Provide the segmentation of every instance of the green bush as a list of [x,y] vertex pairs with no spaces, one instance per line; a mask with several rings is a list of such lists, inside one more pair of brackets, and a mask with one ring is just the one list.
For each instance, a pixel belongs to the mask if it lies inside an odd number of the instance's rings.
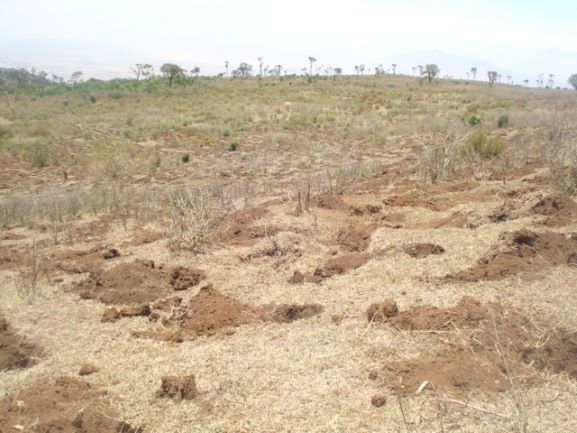
[[188,163],[190,160],[190,155],[189,153],[185,153],[181,155],[181,162],[184,163]]
[[477,115],[471,115],[467,120],[467,125],[471,126],[475,126],[481,123],[482,119]]
[[484,160],[499,157],[505,149],[505,143],[501,140],[495,137],[489,136],[482,131],[478,131],[469,137],[461,148],[460,150],[461,156],[477,155],[480,159]]
[[228,151],[231,152],[236,151],[239,145],[239,142],[237,141],[231,141],[228,146]]
[[49,159],[50,153],[50,149],[48,144],[44,141],[33,141],[28,144],[27,152],[29,160],[34,167],[43,167],[47,165]]
[[228,129],[223,131],[223,135],[224,137],[228,137],[230,136],[230,132]]
[[507,114],[503,114],[505,115],[502,115],[498,118],[497,123],[498,128],[504,128],[508,126],[509,124],[509,117]]
[[92,95],[91,94],[89,98],[91,103],[96,103],[96,96]]

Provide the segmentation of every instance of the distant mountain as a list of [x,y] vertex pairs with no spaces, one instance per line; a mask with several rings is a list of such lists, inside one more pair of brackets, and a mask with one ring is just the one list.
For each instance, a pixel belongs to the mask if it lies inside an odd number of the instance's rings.
[[535,77],[520,72],[508,70],[497,66],[483,60],[466,58],[450,54],[437,50],[429,50],[399,54],[388,58],[384,65],[386,70],[392,64],[397,64],[397,70],[409,74],[413,74],[412,68],[418,65],[435,64],[439,65],[441,77],[449,76],[456,79],[465,79],[473,66],[478,72],[475,80],[487,80],[487,71],[496,71],[502,75],[502,82],[507,82],[506,76],[509,75],[514,83],[521,84],[527,78],[532,86],[535,82]]

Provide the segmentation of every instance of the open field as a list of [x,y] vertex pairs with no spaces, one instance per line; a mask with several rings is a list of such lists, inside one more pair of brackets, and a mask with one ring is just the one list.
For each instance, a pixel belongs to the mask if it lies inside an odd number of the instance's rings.
[[198,78],[191,85],[168,88],[163,80],[112,82],[21,93],[13,111],[3,104],[0,111],[0,432],[348,432],[565,432],[577,430],[577,201],[577,92],[566,90],[532,89],[475,82],[441,80],[428,84],[407,76],[374,77],[227,79]]

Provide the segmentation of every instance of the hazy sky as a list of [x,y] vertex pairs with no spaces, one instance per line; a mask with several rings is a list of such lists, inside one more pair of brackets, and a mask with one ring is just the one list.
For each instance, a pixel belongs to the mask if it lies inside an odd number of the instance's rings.
[[[307,64],[307,56],[316,56],[323,65],[340,66],[351,72],[353,65],[362,63],[373,66],[401,53],[436,49],[467,58],[482,59],[506,69],[534,74],[541,72],[557,74],[559,81],[565,81],[569,74],[577,71],[577,0],[504,0],[500,1],[460,0],[286,0],[278,2],[273,0],[161,0],[0,0],[0,64],[33,65],[65,72],[75,69],[82,69],[94,75],[127,74],[129,65],[134,62],[150,62],[156,65],[166,61],[176,62],[188,68],[199,66],[204,74],[224,71],[224,59],[236,65],[243,60],[256,65],[256,57],[263,56],[267,65],[283,64],[289,71],[298,71]],[[398,65],[407,73],[412,65]]]

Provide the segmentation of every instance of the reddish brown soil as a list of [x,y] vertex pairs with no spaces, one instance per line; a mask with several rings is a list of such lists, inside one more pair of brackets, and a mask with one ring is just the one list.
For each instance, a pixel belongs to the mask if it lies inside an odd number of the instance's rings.
[[463,350],[444,355],[407,360],[390,362],[385,365],[383,373],[385,383],[395,394],[403,396],[415,395],[420,386],[427,380],[428,384],[423,388],[422,393],[427,394],[432,392],[442,394],[460,395],[475,390],[490,392],[501,392],[506,390],[508,385],[506,377],[495,363],[493,358],[484,353],[474,353]]
[[134,238],[123,245],[130,246],[139,246],[147,244],[153,243],[163,238],[162,234],[157,232],[145,229],[141,229],[135,233]]
[[365,252],[352,252],[350,253],[346,253],[330,259],[323,265],[315,270],[313,276],[319,279],[323,279],[332,277],[336,275],[343,274],[351,270],[357,269],[365,264],[370,259],[370,255]]
[[349,207],[340,196],[336,195],[325,194],[325,195],[316,196],[312,200],[313,205],[319,208],[333,210],[338,210],[345,211],[349,209]]
[[230,334],[233,328],[247,324],[270,321],[284,323],[290,323],[297,320],[308,318],[321,313],[324,308],[319,304],[293,304],[271,305],[260,307],[254,307],[222,294],[210,284],[201,288],[198,294],[193,297],[187,305],[178,304],[171,308],[171,315],[162,319],[162,324],[170,330],[165,329],[158,331],[140,331],[132,332],[133,336],[166,341],[181,342],[186,339],[193,339],[199,336],[211,336],[219,333]]
[[344,251],[353,252],[358,252],[366,250],[370,243],[372,234],[377,227],[373,225],[357,225],[355,226],[349,226],[340,230],[337,234],[337,243]]
[[0,249],[0,270],[11,269],[19,268],[25,264],[27,260],[26,254],[21,250],[11,247],[6,246],[2,246]]
[[99,368],[94,365],[90,363],[84,363],[79,370],[78,374],[81,376],[86,376],[94,374],[98,372]]
[[105,399],[106,393],[90,384],[71,377],[61,377],[53,381],[44,380],[24,390],[20,390],[17,394],[8,396],[0,401],[0,432],[14,432],[18,431],[52,433],[135,433],[142,432],[142,428],[134,428],[119,419],[119,414]]
[[113,307],[105,310],[101,319],[102,322],[115,322],[124,317],[150,316],[151,312],[150,307],[146,304],[141,305],[136,305],[124,307],[119,309]]
[[367,318],[369,322],[375,321],[382,322],[390,318],[398,315],[398,307],[395,301],[389,298],[384,301],[380,303],[374,303],[370,305],[366,312]]
[[544,335],[540,329],[545,329],[549,326],[545,320],[540,320],[539,327],[516,311],[498,304],[483,305],[471,297],[463,297],[456,306],[448,308],[438,308],[430,306],[418,306],[399,313],[394,312],[396,305],[393,300],[371,306],[367,312],[369,319],[384,321],[401,330],[439,331],[451,332],[458,329],[466,331],[465,336],[470,342],[450,352],[433,357],[426,357],[405,361],[388,362],[385,366],[385,383],[395,392],[402,395],[413,394],[425,380],[431,383],[424,388],[427,393],[431,391],[458,394],[475,389],[485,391],[502,391],[508,387],[508,375],[518,384],[528,384],[540,381],[531,367],[541,370],[545,369],[558,373],[563,372],[577,378],[577,335],[561,330],[553,331]]
[[464,192],[460,193],[456,193],[446,196],[432,196],[428,194],[420,195],[392,195],[383,199],[383,203],[388,206],[403,207],[421,207],[436,211],[446,211],[460,204],[464,204],[472,202],[483,202],[490,201],[495,199],[495,194],[490,192]]
[[35,345],[27,341],[22,337],[13,331],[7,321],[0,314],[0,371],[6,370],[10,370],[29,367],[35,363],[42,353],[41,349]]
[[120,256],[118,250],[111,248],[103,248],[99,246],[86,251],[78,250],[67,250],[55,251],[50,255],[49,260],[53,263],[55,267],[69,273],[79,273],[94,272],[101,268],[105,260],[110,260]]
[[417,258],[425,258],[431,255],[439,255],[444,253],[445,249],[441,246],[435,244],[429,243],[413,243],[415,244],[410,244],[403,247],[404,252],[412,257]]
[[285,304],[274,307],[272,311],[271,320],[282,323],[289,323],[314,316],[320,314],[324,310],[323,306],[316,304]]
[[194,375],[189,375],[187,376],[164,376],[161,380],[161,385],[159,389],[156,393],[157,398],[169,398],[177,401],[194,399],[198,394],[198,392]]
[[201,288],[198,294],[193,297],[188,304],[178,307],[165,322],[166,325],[176,328],[185,335],[191,337],[206,335],[212,335],[226,328],[231,328],[250,323],[254,323],[260,320],[261,313],[258,309],[229,297],[222,294],[210,284]]
[[266,225],[256,226],[252,223],[262,218],[268,213],[267,209],[261,206],[242,210],[234,213],[226,218],[222,223],[223,231],[217,236],[217,240],[230,245],[239,246],[252,246],[261,238],[273,236],[281,230],[277,226]]
[[0,233],[0,240],[7,240],[14,241],[21,240],[26,238],[25,236],[21,235],[11,232],[4,232]]
[[174,268],[165,268],[161,265],[157,266],[151,261],[137,261],[132,263],[124,263],[105,271],[98,271],[91,273],[87,279],[77,284],[74,288],[83,299],[96,299],[107,304],[134,304],[138,305],[151,302],[169,295],[175,290],[182,290],[192,287],[205,277],[204,272],[198,269],[178,267]]
[[465,181],[463,182],[449,182],[439,183],[426,187],[421,190],[428,195],[436,195],[448,193],[461,192],[468,191],[478,186],[478,182]]
[[571,264],[572,259],[577,253],[577,234],[568,235],[550,232],[542,233],[537,233],[526,230],[522,230],[512,233],[508,233],[501,236],[501,241],[505,243],[504,248],[496,248],[478,261],[477,265],[470,268],[445,277],[444,281],[473,281],[498,279],[524,271],[535,271],[554,266]]
[[75,228],[72,232],[73,239],[77,242],[84,242],[92,240],[99,240],[103,239],[110,229],[113,222],[117,220],[117,215],[104,215],[95,220],[88,223],[85,223]]
[[571,223],[577,220],[577,203],[572,198],[567,195],[559,195],[555,196],[551,196],[541,199],[532,209],[535,214],[545,216],[544,224],[548,226],[563,226]]

